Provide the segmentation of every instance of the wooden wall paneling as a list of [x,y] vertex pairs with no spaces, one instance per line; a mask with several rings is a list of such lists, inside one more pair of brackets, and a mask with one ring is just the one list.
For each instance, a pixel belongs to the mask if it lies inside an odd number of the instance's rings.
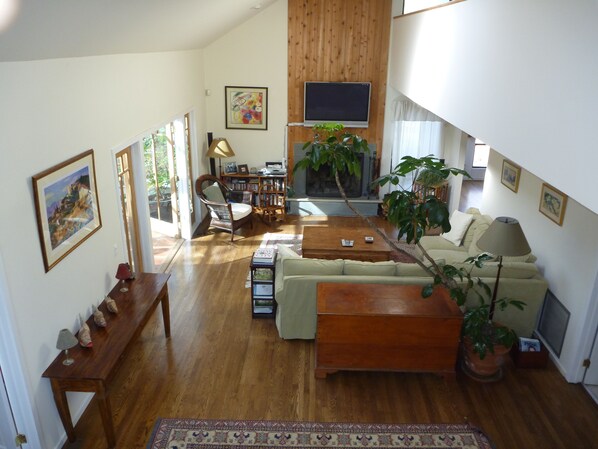
[[[304,81],[368,81],[372,83],[369,128],[351,130],[377,145],[379,159],[383,135],[384,115],[391,18],[391,0],[289,0],[288,33],[288,122],[303,122],[304,92]],[[304,142],[312,138],[312,128],[288,127],[288,161],[290,167],[294,166],[293,153],[292,149],[295,143]]]

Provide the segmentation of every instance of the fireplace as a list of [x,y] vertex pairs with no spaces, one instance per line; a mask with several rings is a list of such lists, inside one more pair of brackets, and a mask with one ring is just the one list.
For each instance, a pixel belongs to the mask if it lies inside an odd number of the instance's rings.
[[[306,172],[305,181],[305,188],[307,196],[312,197],[324,197],[333,198],[341,196],[337,186],[335,178],[331,171],[331,166],[327,164],[320,167],[318,171],[308,168]],[[362,194],[362,178],[364,171],[364,161],[363,154],[358,154],[362,174],[356,175],[351,175],[347,173],[339,174],[341,184],[348,198],[359,198]]]
[[[295,197],[304,197],[322,199],[329,198],[334,199],[340,197],[334,177],[330,174],[330,167],[322,166],[317,173],[309,169],[301,169],[294,172],[292,189],[293,187]],[[370,152],[358,154],[361,166],[361,174],[359,177],[349,176],[341,176],[341,182],[344,187],[348,197],[354,199],[358,198],[363,199],[377,198],[376,192],[371,189],[370,184],[374,177],[374,168],[376,157],[376,148],[375,144],[369,144]],[[305,157],[306,148],[305,150],[302,143],[295,143],[293,147],[294,164]]]

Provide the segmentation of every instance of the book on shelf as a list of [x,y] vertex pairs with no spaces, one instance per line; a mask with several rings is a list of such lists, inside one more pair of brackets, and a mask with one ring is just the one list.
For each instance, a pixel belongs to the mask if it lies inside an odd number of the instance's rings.
[[253,279],[256,281],[271,281],[273,277],[273,273],[272,269],[266,268],[256,268],[253,273]]
[[260,307],[258,306],[267,307],[272,307],[273,305],[273,300],[271,299],[255,299],[254,301],[254,305]]
[[255,251],[252,259],[254,263],[273,263],[275,257],[276,251],[274,248],[259,248]]
[[538,339],[530,338],[519,337],[519,350],[522,352],[539,352],[541,349],[541,345],[539,340]]
[[254,296],[272,296],[273,294],[273,284],[271,283],[268,283],[264,284],[254,284],[253,289]]
[[256,314],[269,314],[273,313],[273,306],[254,306],[253,311]]

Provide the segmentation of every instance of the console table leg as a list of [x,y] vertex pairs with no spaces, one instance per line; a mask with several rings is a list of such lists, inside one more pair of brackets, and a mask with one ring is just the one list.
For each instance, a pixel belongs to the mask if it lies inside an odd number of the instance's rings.
[[[165,335],[168,339],[170,336],[170,323],[169,300],[168,293],[167,289],[164,295],[161,300],[161,304],[164,326],[165,331]],[[167,288],[167,286],[164,287]]]
[[73,425],[67,400],[65,390],[61,387],[61,383],[55,379],[51,379],[51,385],[55,402],[59,415],[65,429],[69,442],[73,443],[76,439],[76,436]]
[[98,403],[101,417],[107,441],[110,448],[114,448],[116,445],[116,440],[114,427],[112,417],[111,407],[105,385],[103,382],[98,382],[96,389],[96,396]]

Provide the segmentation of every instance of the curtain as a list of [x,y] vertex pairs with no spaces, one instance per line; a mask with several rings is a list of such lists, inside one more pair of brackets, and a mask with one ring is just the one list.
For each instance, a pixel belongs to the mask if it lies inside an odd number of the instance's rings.
[[[443,158],[443,128],[444,122],[437,116],[409,100],[398,101],[395,111],[394,133],[390,164],[391,164],[391,170],[399,163],[402,157],[407,156],[420,157],[430,155],[440,158]],[[401,187],[409,189],[413,180],[407,178],[401,182]],[[399,186],[394,186],[390,189],[395,190]]]

